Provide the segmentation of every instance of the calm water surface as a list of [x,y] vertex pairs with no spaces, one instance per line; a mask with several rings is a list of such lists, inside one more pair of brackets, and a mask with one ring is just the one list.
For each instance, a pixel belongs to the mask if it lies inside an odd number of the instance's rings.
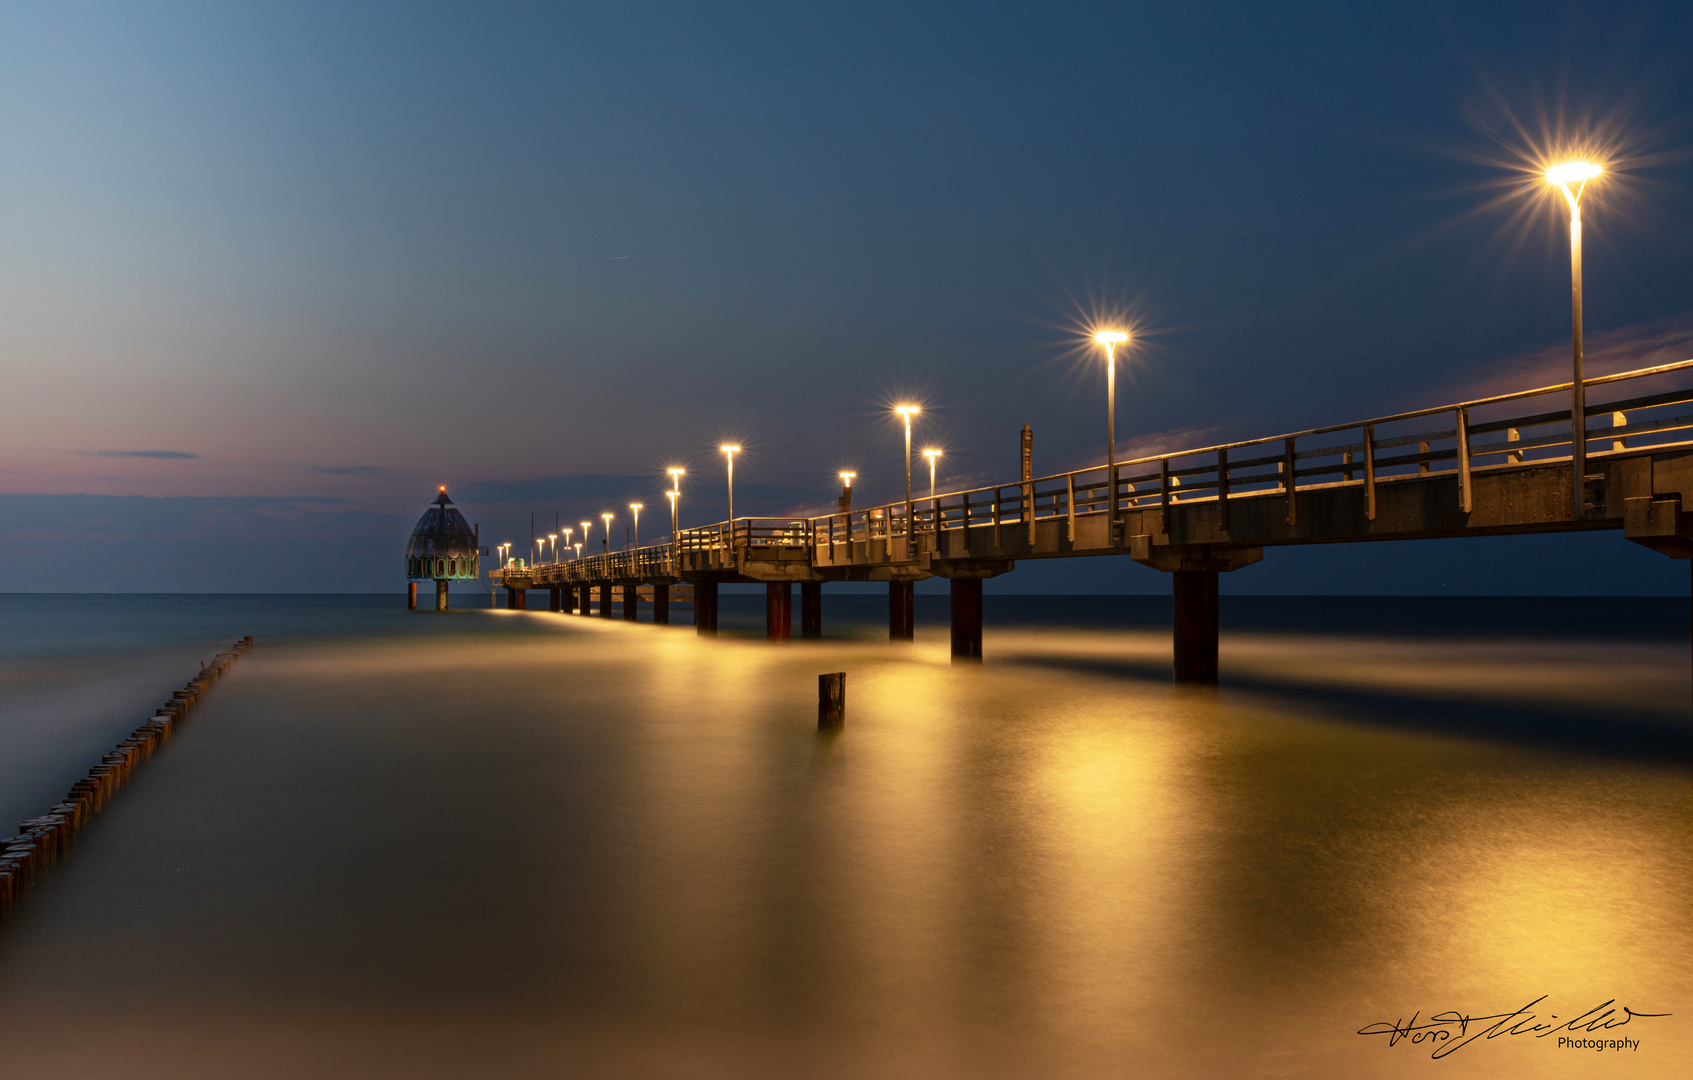
[[[163,753],[153,759],[0,929],[0,1074],[9,1077],[506,1077],[1685,1076],[1693,1065],[1693,942],[1688,627],[1686,602],[1227,599],[1221,692],[1170,687],[1167,598],[989,598],[986,665],[950,666],[941,603],[925,598],[915,645],[877,641],[884,600],[830,598],[827,642],[760,642],[757,598],[729,600],[723,637],[538,612],[404,613],[391,598],[0,596],[0,808],[11,822],[38,812],[206,657],[241,633],[260,639]],[[1434,1061],[1435,1046],[1355,1034],[1366,1025],[1440,1013],[1505,1014],[1545,995],[1533,1013],[1556,1024],[1605,1001],[1655,1014],[1607,1034],[1639,1040],[1637,1051],[1560,1050],[1556,1036],[1480,1039]],[[848,671],[848,726],[833,735],[815,730],[816,674]]]

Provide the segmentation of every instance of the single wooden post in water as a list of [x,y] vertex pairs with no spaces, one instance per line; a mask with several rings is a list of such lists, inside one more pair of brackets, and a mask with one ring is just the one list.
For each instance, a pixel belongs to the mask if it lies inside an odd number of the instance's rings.
[[669,618],[670,583],[666,581],[658,581],[653,584],[653,624],[658,625],[669,625]]
[[845,712],[845,672],[823,674],[819,676],[818,729],[838,728],[844,726]]
[[448,610],[448,582],[445,580],[437,580],[436,610],[444,612]]
[[801,606],[801,638],[807,640],[821,639],[821,582],[802,582],[800,586]]

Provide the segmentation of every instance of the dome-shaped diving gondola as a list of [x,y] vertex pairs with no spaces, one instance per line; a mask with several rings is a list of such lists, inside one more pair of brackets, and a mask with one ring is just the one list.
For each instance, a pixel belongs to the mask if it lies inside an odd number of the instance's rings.
[[436,610],[446,610],[449,581],[478,581],[480,574],[479,558],[487,553],[479,544],[479,528],[468,523],[460,511],[455,508],[442,487],[434,504],[421,517],[412,532],[406,548],[406,570],[409,581],[409,607],[416,608],[417,581],[436,581]]

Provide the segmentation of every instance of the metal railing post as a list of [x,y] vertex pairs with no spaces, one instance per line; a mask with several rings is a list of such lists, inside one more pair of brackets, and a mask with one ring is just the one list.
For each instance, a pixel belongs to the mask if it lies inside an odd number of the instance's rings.
[[1284,461],[1285,465],[1284,487],[1287,498],[1287,524],[1290,529],[1297,527],[1297,517],[1296,494],[1297,487],[1295,438],[1285,438]]
[[1460,406],[1456,411],[1456,441],[1460,488],[1460,506],[1463,513],[1471,512],[1472,498],[1470,450],[1468,432],[1468,409]]
[[1374,424],[1364,426],[1365,483],[1366,497],[1366,519],[1373,521],[1376,517],[1377,510],[1375,461],[1374,450]]

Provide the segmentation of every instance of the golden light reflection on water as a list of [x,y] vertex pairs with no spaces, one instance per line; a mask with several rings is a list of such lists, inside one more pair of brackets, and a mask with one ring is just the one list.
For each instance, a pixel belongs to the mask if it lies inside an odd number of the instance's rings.
[[[0,933],[0,1036],[24,1076],[64,1075],[66,1050],[164,998],[172,1013],[124,1036],[166,1075],[254,1075],[240,1049],[314,1031],[337,1061],[369,1061],[381,1040],[389,1075],[606,1073],[788,1076],[1407,1075],[1584,1075],[1597,1066],[1537,1046],[1489,1044],[1444,1061],[1352,1034],[1362,1025],[1419,1010],[1512,1008],[1539,994],[1616,996],[1691,1013],[1687,778],[1684,768],[1420,730],[1293,694],[1298,687],[1360,687],[1391,697],[1441,663],[1448,699],[1545,701],[1577,650],[1525,645],[1445,648],[1307,638],[1230,643],[1237,668],[1264,676],[1251,692],[1175,692],[1150,634],[1001,631],[986,666],[950,666],[943,641],[767,644],[534,612],[497,617],[518,635],[280,646],[254,651],[182,745],[160,760],[42,896],[30,919]],[[1627,694],[1638,675],[1670,683],[1666,663],[1647,648],[1584,660],[1581,700],[1631,702],[1657,717],[1668,703]],[[1630,1075],[1676,1075],[1692,1044],[1684,1027],[1661,1027]],[[848,725],[838,734],[815,730],[816,675],[848,670]],[[170,821],[195,822],[187,850]],[[133,1065],[136,1050],[94,1063]]]

